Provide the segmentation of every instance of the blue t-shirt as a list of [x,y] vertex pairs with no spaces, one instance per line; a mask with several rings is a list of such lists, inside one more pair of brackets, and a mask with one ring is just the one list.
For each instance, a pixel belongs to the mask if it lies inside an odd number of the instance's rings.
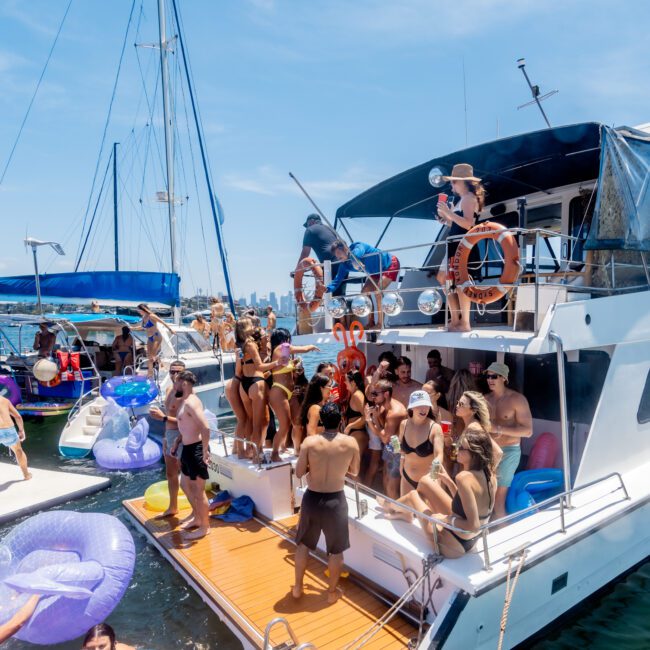
[[[385,272],[391,264],[392,258],[391,254],[376,248],[366,243],[360,242],[353,242],[350,246],[351,251],[357,259],[359,259],[364,266],[366,271],[369,275],[373,275]],[[355,271],[363,271],[358,267],[351,255],[347,260],[339,263],[339,267],[335,278],[326,288],[326,292],[333,292],[346,280],[350,272]]]

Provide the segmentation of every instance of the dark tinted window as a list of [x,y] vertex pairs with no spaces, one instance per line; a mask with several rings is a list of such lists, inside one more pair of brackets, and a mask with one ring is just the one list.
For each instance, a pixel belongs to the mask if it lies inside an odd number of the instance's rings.
[[220,381],[221,377],[221,372],[220,367],[216,361],[209,365],[187,368],[197,376],[197,385],[203,385]]
[[639,424],[644,424],[650,422],[650,372],[646,379],[639,407],[637,413],[637,420]]
[[235,363],[231,362],[232,363],[225,363],[224,366],[224,380],[226,380],[230,379],[234,376],[235,370]]

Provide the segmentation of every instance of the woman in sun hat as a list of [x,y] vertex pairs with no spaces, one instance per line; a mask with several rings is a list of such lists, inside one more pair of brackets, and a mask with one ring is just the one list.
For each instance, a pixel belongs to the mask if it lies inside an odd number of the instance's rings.
[[[450,181],[453,193],[460,199],[451,209],[445,202],[438,203],[437,212],[439,220],[450,228],[447,237],[454,237],[462,235],[476,224],[480,213],[484,206],[485,191],[481,183],[481,179],[475,176],[471,165],[464,163],[454,165],[450,176],[441,177],[446,181]],[[451,320],[449,326],[449,331],[470,331],[470,299],[461,291],[457,291],[453,286],[447,295],[451,314]],[[438,276],[438,280],[441,286],[445,286],[448,275],[452,270],[452,262],[456,253],[460,240],[456,240],[447,242],[447,263],[441,266]]]

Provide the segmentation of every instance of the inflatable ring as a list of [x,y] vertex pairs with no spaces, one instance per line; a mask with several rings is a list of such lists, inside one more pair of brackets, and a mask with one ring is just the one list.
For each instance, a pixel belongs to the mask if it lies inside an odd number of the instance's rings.
[[[164,512],[169,506],[169,494],[167,480],[154,483],[147,488],[144,494],[145,504],[146,509],[158,512]],[[190,504],[186,496],[183,491],[179,488],[178,501],[178,506],[181,510],[189,508]]]
[[146,405],[153,401],[158,395],[158,389],[153,380],[143,376],[135,375],[113,377],[104,383],[101,388],[101,394],[105,399],[112,398],[119,406],[126,407],[137,407]]
[[117,439],[108,437],[97,440],[93,447],[93,452],[96,462],[100,467],[111,470],[125,470],[143,468],[158,462],[163,454],[160,445],[148,437],[149,425],[146,419],[142,417],[129,433],[127,437],[122,437]]
[[[307,307],[310,312],[316,311],[320,305],[326,288],[323,281],[323,270],[317,261],[312,258],[304,258],[297,265],[294,275],[294,286],[295,300],[299,307]],[[316,280],[316,285],[314,297],[310,302],[307,302],[303,287],[303,279],[306,271],[312,270]]]
[[485,222],[474,226],[466,234],[459,244],[451,266],[454,283],[458,286],[463,285],[469,281],[468,262],[472,248],[481,240],[491,239],[500,244],[503,250],[505,259],[503,272],[500,277],[498,285],[480,285],[466,286],[462,288],[463,293],[473,302],[481,304],[490,304],[500,299],[508,293],[510,287],[503,287],[515,282],[519,275],[520,270],[519,257],[519,249],[515,237],[503,225],[493,222]]
[[49,646],[78,638],[94,625],[104,621],[120,601],[130,582],[135,564],[135,545],[130,532],[115,516],[98,513],[81,513],[61,510],[37,514],[18,525],[3,539],[0,549],[0,624],[5,623],[22,607],[31,595],[41,596],[34,613],[15,636],[22,641]]
[[0,375],[0,396],[5,397],[15,406],[21,402],[21,392],[16,382],[13,377],[5,375]]
[[[563,470],[555,468],[545,468],[541,469],[525,470],[515,474],[506,496],[506,513],[512,514],[525,509],[556,494],[562,493],[563,487]],[[532,511],[521,517],[529,516],[534,513]]]

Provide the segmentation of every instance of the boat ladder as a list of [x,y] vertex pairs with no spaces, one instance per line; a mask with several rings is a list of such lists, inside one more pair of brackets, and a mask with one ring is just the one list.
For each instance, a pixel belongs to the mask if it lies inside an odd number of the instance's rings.
[[[278,617],[271,620],[267,625],[265,630],[263,650],[316,650],[316,646],[311,643],[305,643],[299,644],[298,640],[288,621],[283,617]],[[290,642],[283,642],[282,644],[273,646],[270,640],[271,631],[276,625],[280,625],[284,626],[291,640]]]

